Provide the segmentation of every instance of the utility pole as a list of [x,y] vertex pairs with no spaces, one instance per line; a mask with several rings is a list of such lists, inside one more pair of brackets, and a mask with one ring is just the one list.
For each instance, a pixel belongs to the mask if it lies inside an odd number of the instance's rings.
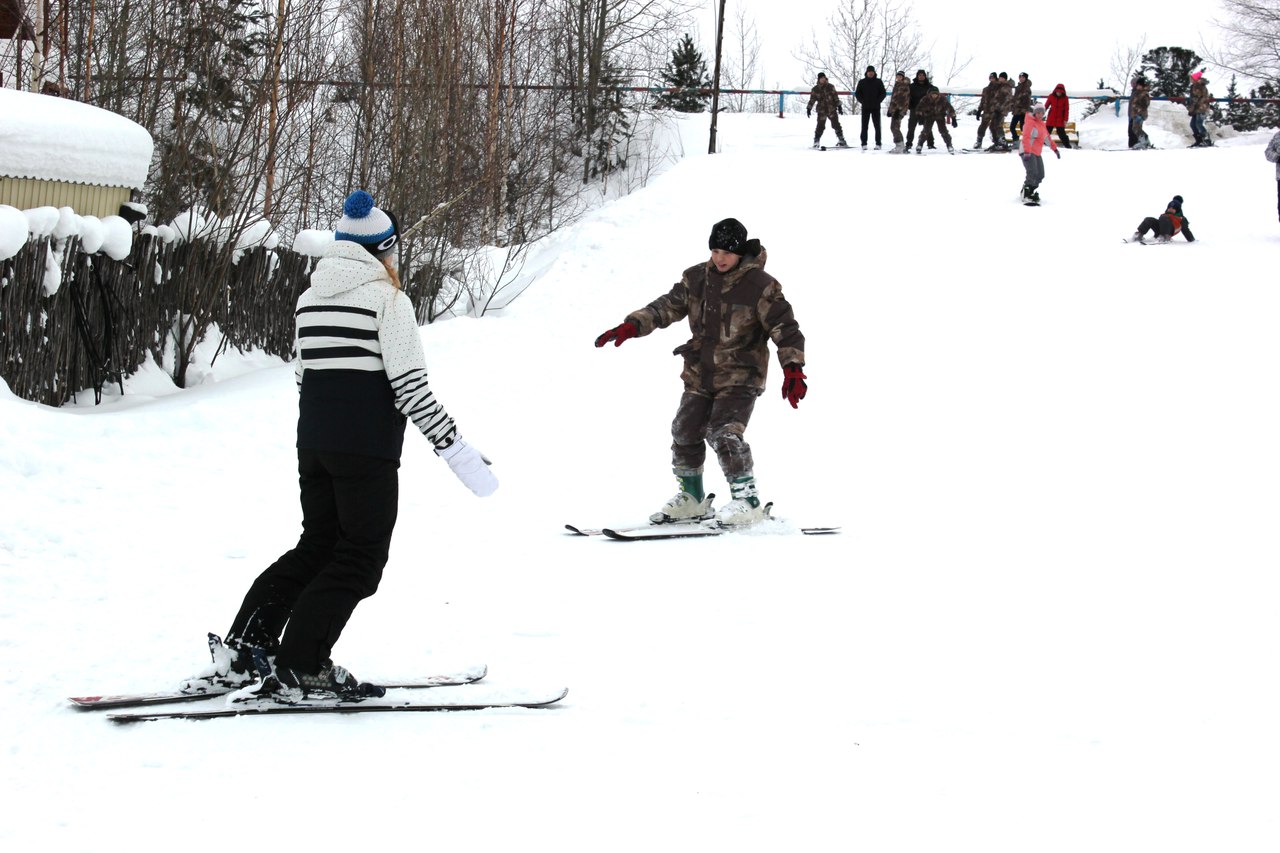
[[725,7],[727,0],[719,0],[719,6],[716,30],[716,44],[714,65],[709,148],[708,154],[716,154],[716,141],[721,61]]

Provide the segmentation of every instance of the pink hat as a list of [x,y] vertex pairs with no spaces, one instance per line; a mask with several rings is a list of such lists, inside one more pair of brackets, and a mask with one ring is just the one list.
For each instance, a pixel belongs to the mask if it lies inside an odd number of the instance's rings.
[[1192,80],[1198,81],[1203,75],[1203,71],[1196,71],[1190,75]]

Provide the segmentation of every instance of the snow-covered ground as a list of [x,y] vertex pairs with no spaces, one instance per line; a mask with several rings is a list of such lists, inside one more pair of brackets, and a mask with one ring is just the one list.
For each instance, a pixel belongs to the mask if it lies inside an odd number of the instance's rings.
[[[199,386],[180,393],[153,367],[102,406],[50,410],[0,394],[0,846],[7,850],[353,848],[499,851],[1274,851],[1280,840],[1280,697],[1274,667],[1280,640],[1280,349],[1274,168],[1261,157],[1269,133],[1235,137],[1210,150],[1176,149],[1173,129],[1154,152],[1069,151],[1049,161],[1038,210],[1016,203],[1023,172],[1015,156],[811,152],[806,119],[723,115],[718,156],[706,156],[706,116],[682,122],[687,157],[640,191],[605,206],[535,249],[528,265],[542,276],[502,313],[423,328],[434,387],[467,438],[491,456],[503,486],[493,498],[476,500],[414,434],[406,440],[400,522],[382,589],[358,609],[334,656],[366,680],[487,662],[492,686],[569,686],[560,707],[534,711],[168,722],[121,728],[66,707],[64,696],[167,686],[204,665],[204,632],[224,631],[250,580],[297,537],[293,438],[296,398],[289,365],[222,355]],[[807,336],[809,397],[794,411],[780,399],[777,370],[749,431],[763,495],[795,523],[844,525],[839,537],[746,533],[712,539],[635,545],[566,536],[561,525],[636,521],[671,495],[668,428],[679,393],[678,329],[600,350],[591,341],[704,257],[711,223],[735,215],[764,243]],[[1120,242],[1177,192],[1199,240],[1156,247]],[[1086,147],[1123,147],[1124,122],[1108,112],[1081,123]],[[971,144],[975,125],[965,116],[956,141]]]

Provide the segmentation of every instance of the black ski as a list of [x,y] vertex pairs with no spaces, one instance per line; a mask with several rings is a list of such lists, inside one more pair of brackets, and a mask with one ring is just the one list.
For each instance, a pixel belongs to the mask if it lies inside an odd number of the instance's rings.
[[555,704],[567,695],[568,689],[549,691],[491,691],[487,694],[462,691],[448,698],[421,700],[390,695],[358,701],[306,699],[296,703],[284,703],[269,699],[255,699],[245,702],[198,709],[110,714],[107,719],[117,723],[143,722],[168,719],[204,720],[218,718],[280,714],[338,714],[467,711],[492,709],[540,708]]
[[[71,697],[68,701],[81,710],[106,710],[164,704],[196,701],[228,694],[239,688],[213,687],[202,693],[160,692]],[[398,689],[420,689],[471,684],[481,680],[487,675],[487,666],[481,665],[449,674],[426,676],[422,678],[377,682],[379,686]]]

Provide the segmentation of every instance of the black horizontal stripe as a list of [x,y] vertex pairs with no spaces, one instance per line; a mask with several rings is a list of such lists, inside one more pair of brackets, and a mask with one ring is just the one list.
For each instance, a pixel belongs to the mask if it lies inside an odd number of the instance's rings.
[[344,305],[331,305],[327,306],[310,306],[297,309],[295,316],[301,315],[307,313],[325,312],[348,313],[373,317],[377,317],[377,312],[371,309],[362,308]]
[[367,329],[359,329],[343,326],[309,326],[299,325],[298,334],[300,338],[325,336],[339,338],[349,338],[363,340],[375,340],[379,337],[377,330]]
[[303,348],[300,355],[304,361],[311,360],[351,358],[381,358],[377,353],[357,346],[347,347],[327,347]]

